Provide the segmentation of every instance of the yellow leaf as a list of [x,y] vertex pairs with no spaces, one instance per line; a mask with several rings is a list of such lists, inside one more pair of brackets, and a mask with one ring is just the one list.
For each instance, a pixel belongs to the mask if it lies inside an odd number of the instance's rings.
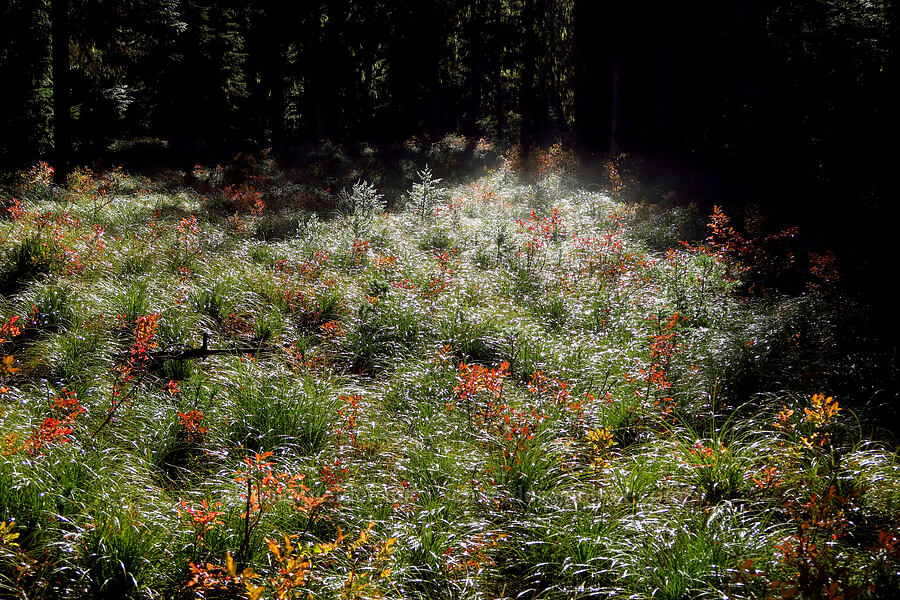
[[273,540],[266,538],[265,540],[267,543],[270,553],[274,555],[275,559],[280,563],[283,559],[282,560],[280,549],[277,543]]
[[13,541],[19,537],[20,533],[12,533],[13,523],[0,522],[0,545],[5,545],[9,547],[18,547],[18,544]]
[[226,560],[226,570],[232,577],[236,577],[237,575],[236,567],[235,562],[232,556],[229,551]]
[[355,545],[358,547],[363,545],[367,543],[370,538],[371,534],[371,529],[362,530],[359,537]]
[[0,375],[5,374],[12,374],[17,372],[21,370],[12,366],[14,358],[14,355],[8,355],[2,359],[2,363],[0,363]]
[[380,574],[380,578],[387,578],[391,575],[392,571],[391,569],[387,568],[388,569],[384,569]]
[[251,584],[247,583],[245,585],[249,595],[250,600],[257,600],[261,597],[264,590],[264,586],[255,586]]

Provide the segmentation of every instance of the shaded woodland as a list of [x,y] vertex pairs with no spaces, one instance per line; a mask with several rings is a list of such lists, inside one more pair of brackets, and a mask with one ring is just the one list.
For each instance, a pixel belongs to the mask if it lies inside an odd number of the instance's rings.
[[[786,221],[807,223],[851,249],[888,235],[886,228],[866,222],[871,211],[891,210],[892,140],[897,139],[896,95],[898,3],[843,0],[696,2],[685,5],[657,2],[613,3],[584,0],[307,1],[286,5],[232,1],[61,0],[34,2],[11,0],[0,12],[4,33],[0,46],[0,82],[9,111],[0,123],[0,167],[19,168],[49,158],[62,182],[69,167],[107,157],[126,140],[165,140],[165,151],[151,144],[142,158],[188,166],[211,153],[227,161],[239,149],[271,146],[287,155],[300,142],[367,140],[384,144],[416,137],[433,143],[449,132],[528,147],[560,140],[577,145],[583,158],[625,153],[706,202],[753,202],[786,215]],[[848,200],[864,211],[834,227],[832,216]]]
[[311,0],[294,3],[186,0],[7,0],[0,8],[0,86],[8,107],[0,124],[0,598],[249,598],[742,599],[890,600],[900,588],[899,320],[890,284],[896,271],[894,179],[900,2],[855,0],[609,3],[596,0]]
[[573,0],[449,0],[436,2],[323,0],[282,5],[248,2],[55,0],[51,2],[8,1],[1,15],[5,33],[0,50],[0,77],[10,109],[0,132],[0,158],[6,166],[24,166],[56,150],[58,164],[98,158],[117,140],[148,136],[170,140],[175,147],[244,141],[277,146],[298,140],[355,139],[397,141],[414,134],[436,140],[447,133],[516,139],[526,144],[568,139],[587,152],[701,156],[727,167],[774,178],[859,190],[859,181],[880,167],[869,148],[895,122],[890,82],[896,70],[894,2],[831,1],[777,2],[614,3]]

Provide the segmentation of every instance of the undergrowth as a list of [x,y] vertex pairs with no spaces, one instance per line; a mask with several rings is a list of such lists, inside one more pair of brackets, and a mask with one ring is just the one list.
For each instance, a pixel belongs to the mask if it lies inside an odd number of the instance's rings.
[[611,169],[610,194],[577,188],[572,154],[557,145],[537,156],[538,178],[522,183],[515,151],[496,169],[466,183],[445,184],[427,168],[412,174],[406,196],[389,199],[362,179],[336,192],[294,186],[268,155],[242,155],[226,167],[197,166],[180,189],[116,170],[101,175],[82,168],[67,188],[54,187],[41,166],[4,194],[0,241],[0,597],[124,597],[561,598],[889,598],[900,583],[900,473],[896,452],[877,419],[891,393],[868,378],[881,358],[852,336],[858,307],[845,298],[834,256],[806,252],[794,244],[794,231],[767,232],[751,220],[738,227],[718,206],[705,225],[693,207],[651,210],[616,200],[626,183]]

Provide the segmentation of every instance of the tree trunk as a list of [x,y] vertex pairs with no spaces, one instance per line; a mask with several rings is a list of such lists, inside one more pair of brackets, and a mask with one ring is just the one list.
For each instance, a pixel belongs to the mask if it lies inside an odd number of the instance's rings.
[[442,132],[440,63],[442,47],[441,29],[439,25],[438,9],[433,2],[426,2],[426,17],[424,25],[427,44],[426,69],[427,67],[428,93],[426,114],[428,128],[432,141],[439,141]]
[[[880,112],[884,120],[884,126],[879,136],[883,144],[874,143],[875,147],[888,147],[895,144],[900,134],[900,115],[897,110],[900,105],[900,91],[896,84],[900,77],[900,17],[900,0],[892,0],[886,3],[885,11],[887,19],[886,47],[895,49],[887,54],[881,79],[884,84]],[[897,155],[893,152],[879,152],[881,182],[880,191],[884,199],[895,195],[896,181],[894,174]],[[899,212],[894,202],[893,217]]]
[[263,68],[263,86],[268,93],[267,110],[267,119],[272,144],[276,146],[282,142],[284,137],[285,90],[284,77],[285,66],[283,47],[285,25],[289,17],[282,5],[275,5],[279,7],[268,8],[266,16],[267,30],[273,38],[265,41],[266,47],[264,54],[266,58]]
[[310,13],[307,17],[307,26],[301,30],[301,39],[297,42],[303,50],[303,77],[304,85],[303,94],[304,116],[306,120],[307,137],[312,140],[322,140],[326,138],[326,115],[324,107],[325,68],[323,54],[325,48],[324,39],[325,33],[322,25],[320,12],[323,8],[317,4],[311,8]]
[[69,173],[71,149],[71,129],[69,83],[69,72],[70,64],[69,49],[68,0],[52,0],[52,46],[53,101],[54,117],[54,148],[55,178],[57,183],[64,184]]
[[477,0],[469,0],[469,18],[468,22],[469,52],[469,68],[466,87],[468,92],[468,103],[465,120],[463,126],[467,134],[473,134],[476,130],[481,108],[484,57],[483,56],[483,23],[485,18],[480,9],[481,3]]
[[537,100],[536,80],[537,42],[537,14],[535,4],[537,0],[525,0],[522,13],[523,33],[526,37],[523,48],[522,65],[522,76],[519,93],[519,109],[522,119],[521,135],[519,139],[523,173],[527,179],[536,173],[534,151],[537,144],[539,122]]
[[664,22],[656,34],[656,60],[658,67],[658,84],[656,96],[655,119],[655,149],[664,152],[673,147],[673,141],[675,122],[675,117],[678,112],[675,79],[676,57],[674,56],[675,48],[675,42]]
[[490,54],[493,58],[493,66],[490,77],[493,87],[493,103],[491,108],[495,121],[497,135],[502,132],[506,124],[505,99],[502,84],[502,73],[504,66],[504,51],[501,33],[503,31],[502,4],[501,0],[491,0],[491,15],[492,45]]
[[574,11],[575,63],[574,106],[575,114],[575,134],[581,151],[587,156],[594,152],[608,152],[611,135],[610,127],[612,78],[611,49],[609,36],[612,29],[607,3],[594,0],[575,0]]
[[609,150],[611,155],[618,155],[622,150],[623,134],[623,88],[622,84],[623,68],[623,58],[620,46],[617,39],[614,44],[611,61],[611,88],[610,133]]

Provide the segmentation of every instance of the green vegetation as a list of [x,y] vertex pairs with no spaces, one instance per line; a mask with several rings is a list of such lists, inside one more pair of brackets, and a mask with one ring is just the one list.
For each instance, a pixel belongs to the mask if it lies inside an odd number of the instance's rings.
[[223,171],[242,174],[226,183],[221,170],[201,167],[157,181],[122,172],[77,171],[65,189],[52,185],[48,168],[34,168],[0,199],[0,597],[82,598],[331,598],[889,598],[900,585],[900,469],[895,448],[877,418],[887,397],[870,375],[883,362],[852,334],[858,308],[843,296],[833,257],[799,249],[790,230],[769,233],[748,213],[741,227],[717,206],[706,227],[694,206],[666,209],[622,202],[622,181],[610,164],[610,193],[579,188],[572,155],[557,146],[537,153],[538,176],[522,181],[514,151],[494,170],[466,183],[411,169],[405,194],[392,196],[351,174],[343,190],[307,189],[291,182],[266,155],[242,156]]

